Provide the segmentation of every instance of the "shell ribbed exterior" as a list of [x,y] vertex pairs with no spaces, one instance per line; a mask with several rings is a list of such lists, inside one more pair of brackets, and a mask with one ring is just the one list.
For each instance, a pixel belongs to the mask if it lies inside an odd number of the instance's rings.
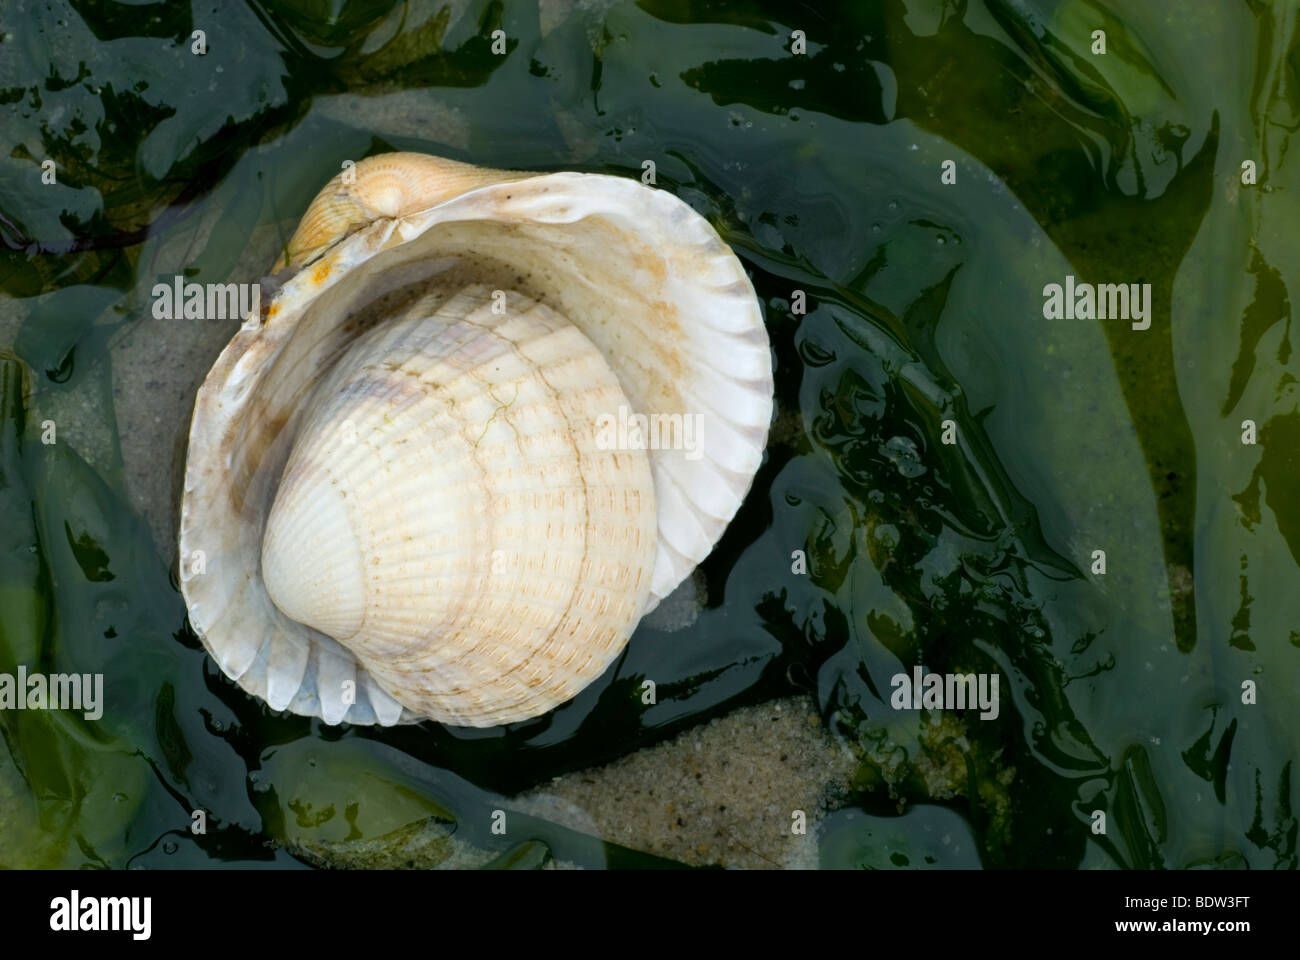
[[[263,544],[263,576],[273,602],[291,618],[330,635],[353,653],[385,690],[410,711],[452,724],[480,726],[524,720],[569,699],[605,669],[632,633],[648,592],[655,542],[653,485],[644,451],[599,450],[595,426],[601,414],[628,402],[601,355],[570,323],[534,301],[504,291],[495,314],[490,290],[471,286],[441,303],[431,315],[387,323],[361,338],[318,388],[312,414],[300,430],[270,512]],[[341,589],[337,580],[360,576],[361,582]]]

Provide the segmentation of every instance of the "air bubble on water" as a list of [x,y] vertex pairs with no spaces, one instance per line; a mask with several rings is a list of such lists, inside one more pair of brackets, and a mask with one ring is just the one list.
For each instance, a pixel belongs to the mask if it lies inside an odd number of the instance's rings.
[[883,446],[881,452],[893,463],[900,474],[908,478],[916,478],[926,473],[926,466],[922,463],[919,451],[915,442],[910,438],[902,436],[896,436],[889,439]]
[[178,844],[174,841],[170,840],[165,842],[162,847],[164,853],[169,855],[176,853],[178,849]]

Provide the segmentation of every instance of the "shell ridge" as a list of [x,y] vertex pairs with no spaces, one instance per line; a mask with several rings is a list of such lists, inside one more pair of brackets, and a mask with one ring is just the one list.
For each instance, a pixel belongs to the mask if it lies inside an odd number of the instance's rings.
[[[577,596],[577,584],[571,591],[564,610],[559,612],[552,620],[545,639],[535,650],[535,656],[539,658],[547,656],[558,643],[557,633],[572,613]],[[577,462],[577,474],[583,489],[582,505],[583,515],[583,551],[580,564],[585,566],[590,556],[590,543],[587,529],[590,513],[588,502],[589,489],[576,442],[571,434],[569,443]],[[547,379],[544,366],[536,366],[535,370],[538,378],[556,401],[560,402],[561,392]],[[527,664],[528,660],[522,658],[498,677],[499,684],[515,680],[514,674]],[[519,344],[512,342],[510,346],[522,361],[524,357]],[[528,312],[545,308],[532,301]],[[523,693],[527,694],[527,686],[519,684]]]
[[[494,338],[513,353],[521,361],[525,360],[518,343],[500,334],[486,301],[481,299],[475,310],[463,318],[463,322],[480,330],[486,335]],[[534,656],[541,657],[547,653],[566,610],[555,617],[546,633],[547,638],[541,646],[534,649]],[[517,444],[521,443],[519,429],[511,422],[509,409],[510,403],[497,407],[497,412],[503,415],[502,423],[512,428]],[[508,682],[514,672],[526,665],[527,660],[518,660],[515,665],[495,677],[497,683]],[[546,379],[539,369],[538,375],[558,400],[558,392]],[[459,662],[474,655],[474,650],[468,647],[463,649]],[[478,377],[476,370],[468,370],[467,375]],[[486,323],[477,318],[487,315],[488,319]],[[458,692],[452,689],[448,695]],[[538,305],[530,301],[533,308]],[[475,292],[485,292],[481,288]],[[489,391],[495,398],[495,392]]]

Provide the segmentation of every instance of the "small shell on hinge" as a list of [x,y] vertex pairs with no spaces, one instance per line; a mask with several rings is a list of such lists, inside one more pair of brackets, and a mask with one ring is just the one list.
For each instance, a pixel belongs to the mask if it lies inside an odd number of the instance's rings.
[[379,219],[395,219],[425,210],[441,202],[478,187],[528,177],[527,173],[488,169],[422,154],[394,153],[365,159],[351,169],[339,173],[318,193],[304,214],[292,238],[273,268],[274,274],[288,266],[301,265],[344,236]]

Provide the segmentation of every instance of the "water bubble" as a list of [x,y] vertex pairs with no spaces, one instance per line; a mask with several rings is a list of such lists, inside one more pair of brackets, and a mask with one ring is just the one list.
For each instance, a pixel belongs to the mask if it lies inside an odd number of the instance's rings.
[[923,475],[927,469],[923,462],[916,444],[910,437],[896,436],[889,439],[881,449],[881,453],[891,461],[902,476],[909,478],[913,478]]
[[176,853],[178,849],[178,844],[174,841],[170,840],[165,842],[162,847],[164,853],[170,855]]

